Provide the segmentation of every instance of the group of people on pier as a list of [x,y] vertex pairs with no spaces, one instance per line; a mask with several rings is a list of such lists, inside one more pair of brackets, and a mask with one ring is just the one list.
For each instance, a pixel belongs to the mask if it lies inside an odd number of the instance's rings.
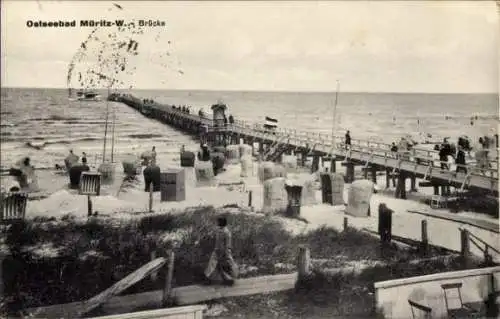
[[191,110],[191,106],[185,106],[187,105],[178,106],[174,105],[173,104],[172,109],[177,110],[178,110],[187,114],[190,114]]

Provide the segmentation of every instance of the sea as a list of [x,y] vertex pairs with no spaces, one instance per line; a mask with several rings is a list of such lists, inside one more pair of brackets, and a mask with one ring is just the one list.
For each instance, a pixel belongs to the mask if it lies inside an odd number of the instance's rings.
[[[127,92],[143,98],[149,98],[161,103],[190,106],[196,114],[200,108],[209,113],[211,104],[221,101],[228,105],[228,113],[237,119],[255,123],[263,123],[266,116],[276,118],[280,127],[294,128],[298,130],[331,133],[334,126],[337,135],[343,135],[349,129],[352,139],[367,139],[376,141],[393,142],[406,135],[425,135],[437,140],[447,137],[454,139],[465,134],[475,141],[479,136],[497,134],[498,126],[499,97],[495,94],[437,94],[397,93],[339,93],[336,100],[335,92],[321,93],[173,90],[132,90]],[[73,150],[75,154],[86,153],[91,165],[102,161],[103,155],[109,161],[113,152],[113,160],[117,162],[126,157],[135,156],[154,147],[162,161],[179,162],[179,149],[183,144],[189,149],[196,148],[198,143],[195,139],[159,122],[147,118],[124,104],[105,101],[107,92],[102,90],[103,101],[87,102],[70,100],[66,89],[1,88],[1,168],[3,172],[23,157],[29,156],[34,166],[38,168],[52,168],[57,164],[62,164],[69,151]],[[106,115],[109,123],[105,139]]]

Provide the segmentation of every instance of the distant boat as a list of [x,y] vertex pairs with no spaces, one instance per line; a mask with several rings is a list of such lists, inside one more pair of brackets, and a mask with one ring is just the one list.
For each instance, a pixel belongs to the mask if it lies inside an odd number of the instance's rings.
[[99,93],[91,91],[78,91],[76,100],[81,101],[99,101],[101,100],[101,96]]

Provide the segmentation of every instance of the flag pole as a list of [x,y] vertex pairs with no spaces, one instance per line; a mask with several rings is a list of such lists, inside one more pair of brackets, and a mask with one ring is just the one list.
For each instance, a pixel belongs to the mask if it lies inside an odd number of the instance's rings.
[[338,79],[337,82],[337,84],[335,98],[335,102],[333,108],[333,117],[332,122],[333,120],[332,127],[332,150],[330,156],[332,160],[332,164],[333,162],[333,153],[336,147],[336,140],[335,136],[336,130],[336,114],[338,102],[338,95],[340,87],[340,83]]

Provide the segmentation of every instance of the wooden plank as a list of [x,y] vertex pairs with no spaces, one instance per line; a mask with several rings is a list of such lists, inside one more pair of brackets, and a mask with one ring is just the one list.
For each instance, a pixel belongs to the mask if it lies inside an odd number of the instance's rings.
[[83,309],[79,312],[77,316],[79,317],[87,313],[96,308],[107,301],[113,296],[118,294],[141,280],[145,277],[158,270],[166,263],[166,259],[162,258],[158,258],[152,261],[138,269],[121,280],[113,285],[109,288],[85,302]]
[[410,210],[408,212],[445,220],[451,221],[468,225],[472,226],[488,231],[500,234],[499,225],[485,220],[481,220],[469,218],[462,216],[452,215],[449,213],[429,212],[425,212]]
[[[201,286],[195,285],[191,286],[179,287],[172,289],[172,296],[176,297],[180,295],[180,300],[177,301],[179,305],[202,302],[204,300],[209,300],[231,296],[238,296],[293,289],[297,277],[297,273],[290,274],[266,276],[242,279],[237,280],[235,285],[230,287],[216,286]],[[121,313],[134,311],[135,309],[149,307],[161,307],[163,290],[156,290],[147,292],[122,296],[114,296],[106,303],[102,305],[103,311],[107,313]],[[69,315],[83,309],[84,302],[74,302],[72,303],[55,305],[42,308],[36,308],[26,309],[26,313],[32,314],[39,319],[41,315],[47,318],[75,318]],[[199,293],[195,291],[202,289]],[[210,295],[214,292],[214,296]]]
[[137,270],[130,274],[101,293],[84,302],[74,303],[74,307],[69,307],[65,304],[52,306],[29,311],[37,317],[60,318],[60,317],[69,318],[78,318],[108,301],[113,296],[118,294],[160,268],[165,264],[166,259],[162,258],[158,258],[143,266]]
[[199,286],[197,285],[182,287],[175,289],[173,295],[178,305],[192,304],[217,299],[239,296],[249,295],[279,291],[289,290],[294,288],[297,277],[297,273],[283,275],[267,276],[237,280],[234,286]]
[[89,319],[153,319],[157,318],[160,319],[173,318],[178,318],[178,315],[190,315],[190,317],[194,316],[197,312],[201,312],[207,309],[207,305],[194,305],[192,306],[187,306],[170,308],[145,311],[135,312],[115,315],[96,317]]

